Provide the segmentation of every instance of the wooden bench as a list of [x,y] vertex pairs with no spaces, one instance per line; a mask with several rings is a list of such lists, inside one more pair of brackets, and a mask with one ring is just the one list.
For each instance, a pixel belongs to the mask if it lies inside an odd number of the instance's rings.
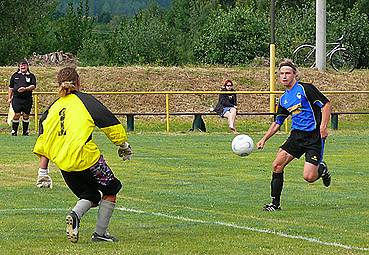
[[361,114],[359,115],[365,114],[369,114],[369,112],[332,112],[331,115],[331,128],[334,130],[338,130],[338,116],[341,115],[345,114],[354,115]]
[[[192,130],[197,130],[199,129],[203,131],[202,125],[203,121],[202,116],[213,115],[219,115],[214,112],[176,112],[168,114],[171,116],[189,116],[193,115],[194,117]],[[150,112],[152,113],[146,112],[148,113],[117,113],[114,115],[122,115],[127,117],[127,131],[134,131],[134,116],[166,116],[166,112]],[[334,130],[338,130],[338,120],[339,120],[338,116],[346,114],[350,115],[363,114],[369,114],[369,112],[331,112],[331,128]],[[275,113],[263,112],[240,112],[236,115],[245,116],[261,116],[265,115],[270,116],[275,116]]]
[[[202,116],[213,115],[219,115],[215,112],[173,112],[168,114],[171,116],[194,116],[193,124],[191,129],[194,130],[200,130],[205,132],[206,130]],[[113,113],[118,116],[123,116],[125,115],[127,119],[127,131],[134,131],[134,120],[135,116],[166,116],[166,112],[152,112],[140,113],[136,112],[138,113]],[[236,114],[238,115],[245,116],[259,116],[263,115],[272,116],[276,115],[274,113],[264,112],[240,112]]]
[[[193,126],[194,130],[200,129],[203,122],[202,116],[213,115],[218,115],[214,112],[175,112],[173,113],[169,113],[170,116],[189,116],[194,115]],[[120,116],[126,116],[127,120],[127,131],[134,131],[134,116],[166,116],[166,112],[147,112],[145,113],[114,113],[115,115]],[[358,115],[356,114],[362,115],[369,114],[369,112],[331,112],[331,128],[338,131],[339,115]],[[247,116],[260,116],[264,115],[275,116],[275,113],[261,112],[240,112],[236,115]],[[0,113],[0,116],[7,116],[7,113]],[[34,112],[29,115],[34,116]]]

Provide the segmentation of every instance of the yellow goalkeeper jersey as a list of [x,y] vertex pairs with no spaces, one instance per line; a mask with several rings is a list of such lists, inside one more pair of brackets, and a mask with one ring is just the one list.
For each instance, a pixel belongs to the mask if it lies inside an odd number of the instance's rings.
[[120,145],[127,141],[127,136],[124,128],[117,118],[100,102],[91,95],[80,92],[74,92],[72,94],[62,97],[55,101],[43,115],[40,120],[40,125],[39,136],[34,147],[33,153],[44,156],[55,163],[59,168],[65,171],[81,171],[90,167],[96,163],[100,156],[100,152],[93,140],[92,135],[95,127],[101,129],[110,140],[116,145]]

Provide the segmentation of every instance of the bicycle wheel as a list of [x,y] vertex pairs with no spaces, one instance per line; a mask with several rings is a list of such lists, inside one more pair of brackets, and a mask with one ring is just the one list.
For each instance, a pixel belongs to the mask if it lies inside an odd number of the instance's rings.
[[299,67],[307,67],[311,68],[315,66],[315,47],[311,45],[309,45],[305,44],[307,45],[302,45],[300,46],[294,51],[293,56],[293,60],[295,64]]
[[354,70],[355,66],[355,62],[351,56],[347,51],[346,49],[342,48],[340,48],[333,52],[330,58],[331,64],[331,65],[336,71],[343,72],[351,72]]

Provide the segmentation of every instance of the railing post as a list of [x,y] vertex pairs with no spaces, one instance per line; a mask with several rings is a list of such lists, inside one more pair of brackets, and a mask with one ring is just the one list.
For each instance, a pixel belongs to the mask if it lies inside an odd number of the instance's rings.
[[127,119],[127,131],[134,131],[134,115],[132,114],[128,114],[126,115]]
[[38,123],[39,108],[38,101],[39,101],[37,93],[34,97],[34,112],[35,130],[36,134],[38,134],[38,127],[39,121]]
[[168,132],[170,131],[169,120],[169,95],[167,92],[166,97],[166,131]]
[[336,113],[331,113],[331,128],[334,130],[338,130],[338,114]]
[[206,128],[204,120],[202,119],[202,115],[200,114],[195,114],[194,117],[192,131],[199,131],[206,132]]

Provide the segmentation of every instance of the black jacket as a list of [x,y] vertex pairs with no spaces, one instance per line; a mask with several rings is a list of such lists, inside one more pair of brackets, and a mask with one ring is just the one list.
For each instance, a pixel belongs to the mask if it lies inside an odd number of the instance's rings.
[[[213,111],[217,112],[221,116],[225,107],[233,107],[237,106],[237,98],[236,94],[219,94],[219,99],[217,104]],[[222,88],[221,91],[235,91],[234,89],[228,90],[226,88]]]

